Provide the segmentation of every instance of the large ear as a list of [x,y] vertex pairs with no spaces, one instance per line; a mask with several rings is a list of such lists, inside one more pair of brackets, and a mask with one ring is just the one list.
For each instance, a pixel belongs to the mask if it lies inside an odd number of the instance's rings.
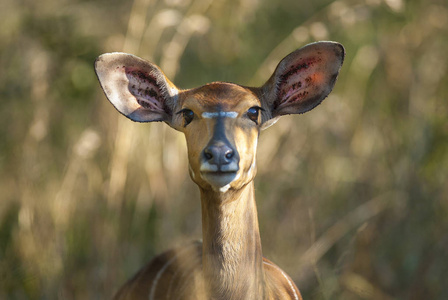
[[141,122],[164,121],[171,125],[173,110],[176,104],[178,89],[171,83],[157,66],[136,56],[124,53],[107,53],[98,57],[95,62],[95,70],[101,85],[107,97],[117,110],[124,115],[134,121]]
[[[261,89],[261,102],[266,112],[264,118],[269,124],[279,116],[289,114],[297,114],[304,113],[312,109],[321,103],[328,95],[331,91],[334,85],[345,56],[345,50],[341,44],[333,42],[319,42],[307,45],[293,52],[287,56],[280,62],[272,76]],[[270,123],[267,119],[273,119]]]

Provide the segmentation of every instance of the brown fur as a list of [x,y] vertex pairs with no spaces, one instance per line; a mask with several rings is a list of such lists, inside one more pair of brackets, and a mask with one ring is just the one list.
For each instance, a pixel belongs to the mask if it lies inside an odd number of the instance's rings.
[[96,62],[96,72],[107,97],[120,112],[132,120],[140,122],[164,121],[173,128],[184,133],[187,143],[190,175],[201,191],[203,241],[168,251],[156,257],[120,290],[114,299],[202,299],[225,300],[302,299],[297,288],[289,276],[262,255],[253,181],[256,173],[256,148],[260,131],[271,126],[280,115],[303,113],[319,105],[332,89],[345,55],[343,47],[338,43],[322,42],[309,45],[295,51],[282,60],[269,80],[261,88],[250,88],[231,83],[216,82],[190,90],[178,90],[156,65],[129,54],[113,53],[100,56]]
[[[122,287],[115,297],[115,300],[148,299],[152,292],[155,299],[168,299],[191,300],[189,299],[202,300],[209,299],[206,294],[202,281],[202,265],[201,261],[202,251],[202,242],[194,242],[194,243],[170,250],[156,257],[136,274],[127,284]],[[300,293],[290,277],[283,272],[280,268],[266,258],[263,258],[263,266],[266,280],[265,283],[268,287],[265,298],[282,300],[293,299],[298,299],[302,300]],[[156,286],[154,286],[154,279],[161,270],[169,261],[173,261],[163,272]],[[239,297],[234,299],[247,299]]]

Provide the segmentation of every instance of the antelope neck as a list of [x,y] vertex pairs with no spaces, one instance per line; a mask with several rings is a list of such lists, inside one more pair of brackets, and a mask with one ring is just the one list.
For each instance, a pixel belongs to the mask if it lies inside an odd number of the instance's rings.
[[238,191],[229,190],[226,194],[210,190],[201,190],[203,237],[203,272],[206,279],[207,288],[211,299],[263,299],[263,292],[262,288],[264,280],[262,253],[254,191],[254,186],[252,181]]

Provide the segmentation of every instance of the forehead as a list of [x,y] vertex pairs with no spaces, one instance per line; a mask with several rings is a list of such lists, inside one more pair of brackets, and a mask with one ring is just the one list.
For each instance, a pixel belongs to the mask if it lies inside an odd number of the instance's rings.
[[260,101],[250,89],[235,84],[229,83],[218,82],[214,83],[208,84],[195,89],[185,91],[182,106],[185,107],[192,108],[199,107],[205,111],[225,111],[243,109],[247,109],[248,106],[260,105]]

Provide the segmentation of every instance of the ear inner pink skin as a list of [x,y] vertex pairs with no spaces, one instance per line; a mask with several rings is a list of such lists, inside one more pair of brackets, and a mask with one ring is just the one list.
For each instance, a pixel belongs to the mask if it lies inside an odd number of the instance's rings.
[[140,70],[128,67],[124,67],[126,75],[129,80],[129,91],[137,98],[137,102],[144,108],[149,109],[153,111],[161,113],[165,113],[169,112],[162,99],[161,92],[158,86],[155,78],[149,74]]
[[309,93],[308,91],[298,92],[301,90],[305,89],[313,83],[313,79],[310,75],[305,78],[301,78],[308,69],[317,63],[321,62],[323,58],[317,57],[313,57],[304,61],[297,65],[293,65],[286,73],[280,76],[280,83],[278,88],[280,92],[279,97],[279,102],[283,105],[292,103],[297,102],[301,100],[306,97]]

